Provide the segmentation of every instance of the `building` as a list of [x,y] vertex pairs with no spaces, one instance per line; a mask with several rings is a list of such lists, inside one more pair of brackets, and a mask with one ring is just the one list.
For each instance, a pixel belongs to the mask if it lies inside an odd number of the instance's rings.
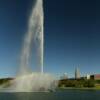
[[93,74],[95,75],[90,75],[90,79],[96,80],[100,80],[100,74]]
[[90,75],[87,74],[86,79],[89,80],[90,79]]
[[75,79],[80,79],[80,71],[77,67],[75,70]]
[[61,79],[68,79],[68,77],[67,73],[64,73],[61,77]]

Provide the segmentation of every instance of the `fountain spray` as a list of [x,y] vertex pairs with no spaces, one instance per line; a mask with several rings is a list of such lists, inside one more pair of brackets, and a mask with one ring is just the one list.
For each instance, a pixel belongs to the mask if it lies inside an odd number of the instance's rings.
[[[44,22],[43,3],[43,0],[36,0],[35,6],[33,7],[32,12],[29,18],[28,26],[28,30],[26,34],[25,35],[24,41],[22,49],[21,59],[21,63],[20,67],[21,67],[19,74],[11,83],[12,84],[10,88],[11,92],[29,92],[46,91],[53,90],[57,87],[57,83],[52,75],[51,75],[47,73],[43,73],[43,64],[44,42],[44,32],[43,28]],[[40,72],[38,73],[39,72],[34,72],[30,73],[28,69],[29,69],[29,61],[31,52],[31,48],[33,43],[33,40],[35,45],[36,43],[37,51],[38,61],[40,68]]]
[[43,64],[44,48],[44,28],[43,30],[44,24],[44,19],[43,4],[43,0],[36,0],[36,3],[32,10],[32,12],[29,18],[28,27],[28,31],[25,36],[23,45],[22,49],[21,62],[20,69],[21,67],[20,71],[22,75],[22,73],[27,73],[29,65],[29,60],[31,52],[31,47],[34,40],[34,43],[38,43],[37,46],[38,61],[40,68],[40,72],[43,73]]

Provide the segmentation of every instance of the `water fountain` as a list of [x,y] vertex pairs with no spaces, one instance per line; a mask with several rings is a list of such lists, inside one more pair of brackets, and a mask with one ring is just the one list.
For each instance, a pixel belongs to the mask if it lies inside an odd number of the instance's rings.
[[[43,24],[44,26],[44,21],[43,4],[43,0],[36,0],[35,4],[32,10],[32,12],[29,18],[28,26],[28,30],[25,35],[23,44],[22,48],[21,59],[20,69],[18,74],[14,80],[10,82],[10,87],[7,88],[6,92],[34,92],[54,90],[56,88],[57,84],[57,83],[52,75],[43,72],[43,63],[44,49],[43,51],[44,47],[44,30],[43,32],[44,27]],[[29,63],[31,51],[31,48],[34,41],[35,46],[36,44],[37,46],[37,50],[38,62],[40,69],[40,71],[38,72],[30,72],[29,69]],[[7,83],[0,87],[0,88],[4,87],[9,84]]]
[[[33,92],[39,91],[43,91],[54,90],[56,86],[56,84],[54,78],[55,77],[53,77],[49,74],[44,73],[43,70],[43,57],[44,49],[43,51],[44,47],[44,32],[43,28],[44,22],[43,3],[43,0],[36,0],[35,4],[32,10],[32,12],[29,19],[28,27],[28,31],[25,35],[24,41],[22,49],[21,62],[20,66],[20,70],[19,74],[13,82],[12,80],[12,85],[11,87],[13,91],[18,92],[28,92],[35,91]],[[29,60],[31,52],[31,47],[34,40],[34,43],[37,43],[37,48],[38,62],[40,66],[40,71],[38,72],[33,72],[31,73],[28,71],[29,67]]]
[[38,44],[36,44],[37,46],[38,62],[40,66],[40,72],[43,73],[43,57],[44,49],[43,51],[44,47],[44,34],[43,30],[44,26],[43,27],[44,23],[44,19],[43,6],[43,1],[41,0],[36,0],[35,4],[32,10],[32,12],[29,18],[28,27],[28,31],[25,35],[24,41],[22,49],[21,61],[20,70],[21,72],[19,73],[23,73],[23,74],[27,72],[28,70],[29,63],[29,59],[31,52],[31,47],[33,42]]

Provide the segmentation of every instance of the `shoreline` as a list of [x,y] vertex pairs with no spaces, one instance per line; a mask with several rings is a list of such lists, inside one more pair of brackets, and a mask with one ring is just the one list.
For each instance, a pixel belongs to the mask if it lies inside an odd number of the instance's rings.
[[74,90],[100,90],[100,88],[96,87],[92,88],[85,87],[87,88],[82,87],[84,88],[80,88],[70,87],[60,87],[57,89],[69,90],[73,89]]

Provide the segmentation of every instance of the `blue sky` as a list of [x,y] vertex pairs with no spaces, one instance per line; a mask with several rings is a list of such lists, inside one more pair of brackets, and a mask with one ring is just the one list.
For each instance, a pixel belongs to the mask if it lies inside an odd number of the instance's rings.
[[[90,73],[91,74],[96,73],[100,73],[100,20],[100,4],[99,0],[48,0],[44,0],[45,26],[44,24],[45,37],[44,35],[45,42],[44,49],[45,47],[44,60],[44,70],[57,76],[59,76],[66,72],[70,77],[74,76],[74,73],[75,67],[79,67],[80,70],[82,75]],[[20,58],[21,48],[24,36],[27,30],[27,24],[29,16],[30,12],[31,14],[31,9],[33,5],[34,0],[0,0],[0,77],[11,77],[15,76],[20,64]],[[34,72],[34,63],[32,63],[31,66]]]

